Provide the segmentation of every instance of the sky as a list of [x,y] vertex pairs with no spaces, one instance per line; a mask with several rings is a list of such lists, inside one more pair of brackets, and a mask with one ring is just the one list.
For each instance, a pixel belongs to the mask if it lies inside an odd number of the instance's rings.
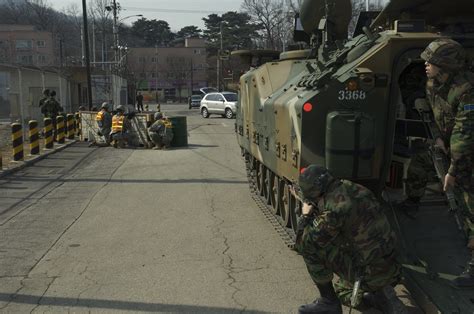
[[[162,20],[167,21],[172,31],[178,31],[185,26],[194,25],[204,29],[204,23],[201,19],[213,13],[220,14],[230,11],[240,11],[242,0],[116,0],[122,7],[119,18],[121,18],[133,15],[143,14],[143,18]],[[54,9],[61,11],[72,5],[76,5],[78,9],[82,12],[82,0],[46,0]],[[140,17],[132,17],[123,22],[129,24]]]

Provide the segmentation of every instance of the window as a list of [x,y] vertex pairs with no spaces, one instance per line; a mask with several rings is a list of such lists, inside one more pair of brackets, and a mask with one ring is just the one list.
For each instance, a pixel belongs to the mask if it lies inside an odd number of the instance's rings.
[[27,50],[32,48],[32,41],[30,40],[16,40],[16,49],[19,50]]
[[140,78],[145,79],[146,78],[146,74],[144,73],[140,73]]
[[157,63],[158,59],[157,57],[152,57],[151,60],[152,63]]
[[233,93],[229,93],[227,94],[223,94],[223,95],[229,103],[230,102],[235,102],[239,99],[237,99],[237,94]]
[[215,96],[217,98],[214,100],[219,101],[224,101],[224,98],[220,95],[219,94]]
[[139,57],[139,59],[138,59],[140,63],[145,63],[146,61],[146,57]]
[[194,51],[193,51],[195,55],[200,55],[201,53],[201,49],[194,49]]
[[216,94],[210,94],[206,96],[206,100],[211,101],[217,101],[217,99],[218,95]]
[[33,64],[33,56],[31,55],[25,55],[21,56],[17,56],[17,62],[23,64],[29,65]]
[[37,46],[38,48],[42,48],[46,47],[46,44],[44,40],[38,40],[37,42]]
[[155,72],[151,72],[151,76],[150,74],[151,78],[156,78],[156,73]]
[[38,55],[38,63],[42,64],[46,64],[47,63],[47,59],[45,55]]

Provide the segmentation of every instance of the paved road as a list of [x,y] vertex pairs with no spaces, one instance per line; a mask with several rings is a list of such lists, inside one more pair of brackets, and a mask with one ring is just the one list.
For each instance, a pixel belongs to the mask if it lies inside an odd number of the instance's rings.
[[242,161],[236,144],[232,121],[218,117],[203,120],[195,110],[191,112],[179,105],[165,105],[162,110],[171,115],[188,114],[189,147],[164,151],[137,149],[90,148],[83,144],[76,144],[12,175],[0,179],[0,312],[11,313],[144,311],[155,312],[197,312],[216,313],[239,312],[294,312],[299,304],[311,301],[314,297],[314,289],[301,258],[287,248],[251,198]]

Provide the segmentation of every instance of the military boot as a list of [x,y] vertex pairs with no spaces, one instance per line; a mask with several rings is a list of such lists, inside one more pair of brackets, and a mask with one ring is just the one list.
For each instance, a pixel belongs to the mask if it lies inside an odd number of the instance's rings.
[[299,307],[298,312],[300,314],[342,314],[342,308],[341,303],[336,294],[333,287],[332,282],[324,284],[317,284],[321,297],[317,299],[312,303],[303,305]]
[[400,210],[404,212],[409,218],[416,219],[416,217],[418,213],[420,205],[420,200],[422,200],[418,197],[409,197],[404,201],[397,206]]
[[455,286],[459,288],[474,287],[474,251],[471,251],[471,260],[468,262],[466,270],[462,273],[455,279],[453,281],[454,286]]
[[408,314],[409,311],[402,301],[398,297],[393,287],[389,285],[377,291],[373,292],[364,292],[362,296],[362,305],[369,308],[374,308],[380,311],[385,314]]

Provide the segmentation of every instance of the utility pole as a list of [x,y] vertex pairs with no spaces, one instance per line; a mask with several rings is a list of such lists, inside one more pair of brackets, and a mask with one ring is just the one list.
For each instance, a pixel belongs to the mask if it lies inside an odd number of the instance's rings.
[[158,45],[155,44],[155,94],[156,102],[158,105]]
[[87,77],[87,85],[88,103],[88,107],[90,111],[92,108],[92,91],[90,63],[89,46],[88,26],[87,17],[87,13],[86,0],[82,0],[83,12],[83,22],[84,36],[85,58]]
[[192,96],[193,86],[194,85],[193,78],[193,59],[191,56],[191,63],[190,67],[191,65],[190,72],[191,70],[190,77],[191,80],[190,85],[190,96]]
[[217,86],[216,86],[219,92],[220,90],[220,86],[221,68],[221,56],[223,49],[223,35],[222,37],[223,29],[223,25],[221,20],[220,25],[220,49],[218,50],[217,59]]
[[118,57],[119,48],[119,44],[118,25],[118,10],[116,0],[113,0],[112,6],[113,16],[113,28],[114,48],[115,53],[114,60],[116,62],[120,61],[119,60],[119,55]]
[[369,11],[369,0],[366,0],[366,11]]
[[92,59],[95,64],[96,61],[96,40],[95,23],[95,19],[93,19],[92,24],[92,53],[93,51]]

